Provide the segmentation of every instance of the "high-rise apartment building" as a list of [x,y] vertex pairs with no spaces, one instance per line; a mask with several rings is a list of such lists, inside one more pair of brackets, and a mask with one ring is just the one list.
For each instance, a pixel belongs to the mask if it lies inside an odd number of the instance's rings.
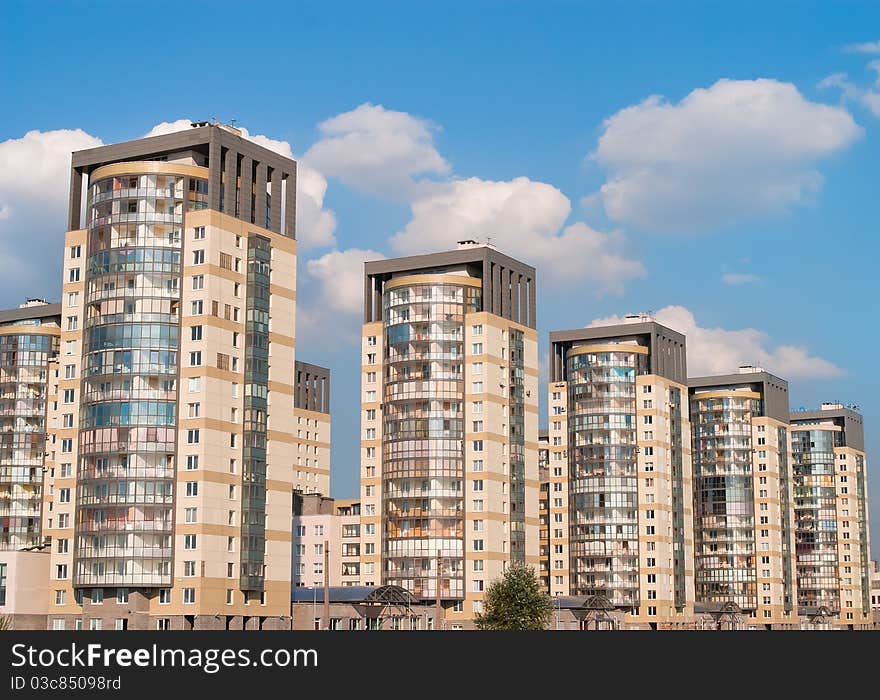
[[794,560],[794,506],[789,431],[788,382],[757,367],[741,367],[737,374],[689,378],[692,443],[694,510],[695,581],[696,604],[709,607],[735,603],[749,625],[782,628],[798,625],[795,595]]
[[56,359],[61,325],[60,304],[50,304],[38,299],[29,299],[18,308],[0,311],[0,617],[8,619],[12,629],[44,629],[46,621],[47,587],[50,559],[45,522],[51,522],[52,514],[45,505],[51,488],[51,420],[54,397],[52,391],[57,369]]
[[[694,592],[691,443],[684,336],[655,322],[648,315],[628,316],[619,324],[550,332],[549,420],[550,432],[551,593],[598,597],[625,613],[625,626],[663,628],[692,625]],[[559,480],[562,506],[554,503],[554,479]],[[557,563],[562,563],[561,574],[553,570]]]
[[362,346],[362,585],[399,585],[420,599],[441,598],[450,625],[466,623],[482,610],[484,591],[512,560],[538,567],[537,380],[537,346],[534,269],[487,246],[466,240],[455,251],[366,263],[364,320]]
[[296,360],[294,372],[294,397],[295,441],[296,459],[294,469],[294,489],[303,494],[330,494],[330,449],[331,431],[330,408],[330,369]]
[[820,410],[803,410],[790,413],[793,460],[796,564],[798,604],[805,615],[830,614],[836,626],[863,627],[872,620],[870,600],[871,574],[867,493],[867,471],[862,416],[856,410],[838,403],[822,403]]
[[350,587],[360,585],[360,501],[335,499],[315,493],[307,494],[296,493],[294,497],[293,538],[293,569],[292,584],[294,588],[309,587],[322,588],[325,584],[331,587]]
[[550,528],[549,521],[550,517],[549,500],[550,485],[549,476],[549,434],[547,429],[540,429],[538,439],[538,471],[539,493],[539,507],[538,511],[539,521],[539,564],[536,572],[539,578],[542,588],[549,593],[550,589]]
[[42,519],[44,472],[50,405],[50,384],[51,364],[57,357],[61,323],[60,305],[32,299],[15,309],[0,311],[0,551],[17,551],[43,544]]
[[55,476],[50,627],[252,628],[288,626],[290,583],[290,521],[295,462],[294,375],[296,162],[246,140],[232,127],[202,123],[190,130],[76,152],[72,159],[69,224],[65,242],[57,440],[60,445]]

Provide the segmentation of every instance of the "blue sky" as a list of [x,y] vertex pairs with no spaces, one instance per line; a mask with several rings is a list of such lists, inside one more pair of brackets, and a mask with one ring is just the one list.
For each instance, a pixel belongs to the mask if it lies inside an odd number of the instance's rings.
[[880,104],[880,13],[878,3],[577,3],[561,2],[331,3],[151,3],[6,3],[0,34],[0,90],[5,97],[0,129],[0,305],[10,308],[32,293],[58,299],[69,149],[141,137],[161,123],[187,119],[231,121],[301,159],[298,357],[333,369],[333,493],[339,497],[356,496],[358,480],[358,324],[361,260],[449,247],[462,235],[491,236],[496,246],[538,266],[542,354],[548,332],[634,311],[655,311],[661,320],[688,333],[690,367],[721,372],[748,361],[789,378],[793,408],[831,399],[860,404],[866,417],[873,520],[880,523],[880,428],[875,317]]

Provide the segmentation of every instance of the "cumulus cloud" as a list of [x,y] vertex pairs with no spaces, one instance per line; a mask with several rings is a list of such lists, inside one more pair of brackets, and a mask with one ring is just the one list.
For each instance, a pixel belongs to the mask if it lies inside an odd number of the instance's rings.
[[871,42],[860,43],[849,45],[847,48],[850,52],[866,54],[880,54],[880,41],[875,41]]
[[722,279],[723,283],[734,286],[747,284],[758,281],[760,277],[751,273],[727,273],[722,275]]
[[835,73],[822,80],[819,85],[822,88],[835,88],[840,90],[844,98],[853,102],[860,104],[867,109],[875,116],[880,117],[880,58],[867,63],[867,68],[877,74],[872,85],[861,85],[853,81],[844,73]]
[[[102,145],[101,140],[80,129],[60,129],[48,131],[29,131],[23,137],[0,142],[0,294],[6,306],[15,305],[28,296],[42,296],[57,301],[60,290],[63,238],[67,225],[66,213],[69,193],[71,152]],[[33,254],[39,250],[48,251],[45,256]]]
[[[324,208],[324,199],[327,188],[327,179],[309,164],[299,159],[297,166],[297,238],[301,249],[328,247],[335,244],[336,217],[332,211]],[[296,159],[291,146],[288,141],[272,139],[264,135],[250,133],[246,128],[238,127],[244,138],[288,158]],[[154,126],[144,137],[163,135],[192,128],[190,119],[179,119],[168,122],[162,122]]]
[[638,104],[624,109],[605,120],[594,158],[610,175],[597,194],[607,214],[614,220],[646,231],[702,231],[729,224],[740,218],[783,211],[810,198],[821,188],[822,178],[816,167],[819,161],[843,150],[863,133],[845,108],[807,101],[793,84],[767,79],[749,80],[721,80],[707,89],[696,89],[676,104],[654,95]]
[[433,188],[430,193],[411,203],[412,217],[409,223],[391,238],[391,246],[400,254],[415,254],[455,248],[456,242],[463,239],[488,240],[503,252],[539,267],[539,281],[567,283],[582,280],[601,292],[621,293],[627,280],[645,275],[643,264],[628,253],[622,233],[601,233],[580,222],[562,228],[571,210],[570,201],[555,186],[521,177],[509,181],[489,181],[476,178],[455,181]]
[[365,103],[352,110],[335,116],[319,124],[322,138],[306,152],[303,158],[329,177],[334,177],[346,184],[366,192],[397,200],[410,200],[427,181],[424,176],[449,174],[450,166],[434,147],[433,134],[436,128],[428,122],[405,112],[387,110],[383,106]]
[[305,263],[305,275],[298,278],[304,289],[298,308],[297,333],[298,341],[331,349],[341,340],[351,342],[357,338],[362,320],[364,265],[366,261],[384,259],[384,255],[374,250],[353,248],[332,251]]
[[[810,354],[805,346],[781,345],[773,346],[766,332],[752,328],[732,330],[699,326],[692,312],[684,306],[672,305],[663,308],[653,315],[658,322],[686,335],[688,371],[689,376],[700,376],[735,372],[738,367],[745,365],[759,366],[788,380],[807,379],[827,379],[841,376],[844,372],[830,361]],[[614,316],[595,320],[589,326],[597,326],[624,322],[623,317]]]

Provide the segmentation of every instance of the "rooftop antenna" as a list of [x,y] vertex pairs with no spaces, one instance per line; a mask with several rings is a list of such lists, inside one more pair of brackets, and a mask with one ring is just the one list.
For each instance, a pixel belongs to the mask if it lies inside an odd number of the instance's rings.
[[230,120],[230,125],[234,127],[235,127],[235,121],[236,123],[237,119],[233,118],[231,119]]

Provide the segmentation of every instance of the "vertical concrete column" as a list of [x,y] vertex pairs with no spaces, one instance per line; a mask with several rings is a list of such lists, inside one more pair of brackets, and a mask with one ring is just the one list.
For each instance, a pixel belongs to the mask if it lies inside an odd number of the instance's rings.
[[267,192],[268,169],[266,163],[258,162],[256,170],[256,176],[254,184],[256,191],[253,218],[256,225],[268,229],[266,220]]
[[376,320],[372,317],[373,299],[373,281],[371,277],[365,274],[364,279],[364,323],[370,322]]
[[500,314],[504,319],[509,317],[510,290],[511,270],[502,267],[500,275]]
[[210,133],[209,148],[209,208],[215,211],[220,211],[221,160],[221,145],[215,128],[212,128]]
[[529,289],[529,316],[527,325],[531,328],[538,328],[538,320],[537,311],[535,308],[535,277],[529,277],[527,281]]
[[224,179],[224,200],[223,205],[225,213],[230,216],[236,216],[236,198],[238,167],[238,154],[234,149],[229,148],[225,156]]
[[268,228],[274,232],[281,233],[281,209],[282,201],[281,170],[278,168],[273,168],[271,176],[270,222]]
[[83,176],[82,172],[72,166],[71,171],[70,182],[68,230],[76,230],[80,229],[81,223],[81,208],[82,192]]
[[294,168],[293,172],[287,175],[286,181],[285,194],[284,235],[295,239],[296,231],[296,190],[297,184],[296,169]]
[[519,298],[518,307],[518,321],[524,325],[528,325],[527,321],[528,299],[527,291],[528,291],[526,281],[527,279],[525,275],[520,275],[518,285]]
[[242,159],[240,170],[239,217],[246,222],[253,222],[252,202],[253,180],[253,159],[249,156],[244,155]]
[[496,315],[501,315],[501,301],[500,296],[501,288],[501,266],[493,263],[491,269],[491,293],[492,303],[491,312]]

